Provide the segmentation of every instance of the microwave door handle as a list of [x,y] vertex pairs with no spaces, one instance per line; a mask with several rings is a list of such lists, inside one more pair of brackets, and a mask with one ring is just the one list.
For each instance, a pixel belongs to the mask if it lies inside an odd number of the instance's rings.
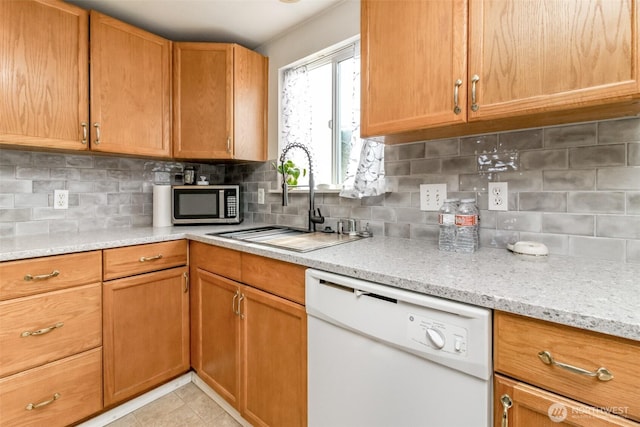
[[220,189],[219,192],[220,203],[219,204],[220,211],[218,216],[220,219],[224,219],[226,210],[224,209],[226,208],[225,203],[226,205],[225,193],[224,189]]

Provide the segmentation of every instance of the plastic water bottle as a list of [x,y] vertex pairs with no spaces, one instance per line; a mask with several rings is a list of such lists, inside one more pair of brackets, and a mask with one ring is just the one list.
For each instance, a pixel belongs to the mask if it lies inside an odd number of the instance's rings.
[[445,203],[442,206],[439,211],[439,238],[438,242],[440,250],[444,251],[455,252],[456,234],[455,218],[457,207],[457,199],[446,199]]
[[456,252],[465,253],[473,253],[479,248],[479,212],[475,204],[475,199],[462,199],[461,203],[456,212],[455,218],[456,230],[456,239],[455,244]]

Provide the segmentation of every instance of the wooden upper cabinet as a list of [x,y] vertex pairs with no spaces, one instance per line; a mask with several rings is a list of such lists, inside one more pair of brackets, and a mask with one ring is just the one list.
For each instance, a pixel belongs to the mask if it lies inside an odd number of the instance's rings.
[[478,111],[469,110],[470,120],[493,118],[572,108],[614,100],[621,97],[637,96],[640,92],[640,64],[638,48],[639,6],[636,0],[579,1],[557,0],[541,2],[519,1],[470,0],[470,30],[469,79],[478,74],[476,88]]
[[83,139],[83,129],[81,123],[89,121],[88,98],[88,13],[81,8],[56,0],[27,1],[17,0],[2,0],[0,5],[0,91],[2,98],[0,105],[0,143],[63,149],[88,150],[87,138]]
[[[366,136],[386,135],[385,143],[397,143],[510,129],[617,117],[640,113],[640,57],[639,52],[640,0],[556,0],[540,1],[484,0],[409,0],[403,1],[361,0],[362,91],[361,135]],[[460,84],[458,95],[459,114],[454,113],[454,87],[459,78]]]
[[159,157],[171,157],[171,152],[171,42],[165,39],[97,12],[91,10],[91,147],[93,151]]
[[[443,0],[431,1],[415,0],[399,1],[361,0],[361,100],[362,104],[361,131],[362,136],[380,135],[414,129],[466,122],[467,26],[467,0]],[[454,92],[458,79],[461,85],[458,89],[458,102],[461,107],[459,115],[454,112]]]
[[174,142],[173,157],[186,159],[228,159],[266,161],[267,95],[268,58],[236,44],[214,43],[174,43],[174,83],[173,87],[174,105],[173,110]]

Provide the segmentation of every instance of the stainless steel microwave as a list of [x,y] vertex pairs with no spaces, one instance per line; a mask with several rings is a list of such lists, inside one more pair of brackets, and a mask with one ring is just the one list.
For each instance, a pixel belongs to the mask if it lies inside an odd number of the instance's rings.
[[182,186],[173,186],[171,198],[172,224],[234,224],[242,222],[242,214],[239,185],[184,185]]

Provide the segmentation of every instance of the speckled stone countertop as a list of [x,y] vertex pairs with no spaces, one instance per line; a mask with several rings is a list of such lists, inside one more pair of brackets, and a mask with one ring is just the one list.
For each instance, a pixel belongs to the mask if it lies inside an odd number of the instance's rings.
[[552,255],[542,260],[512,254],[505,250],[483,248],[473,255],[440,252],[435,244],[422,241],[381,237],[374,237],[305,253],[298,253],[210,236],[206,233],[251,227],[251,225],[238,226],[217,226],[138,228],[72,234],[33,236],[0,240],[0,261],[4,261],[180,239],[185,238],[295,263],[310,267],[475,305],[514,313],[640,341],[640,265],[619,263]]

